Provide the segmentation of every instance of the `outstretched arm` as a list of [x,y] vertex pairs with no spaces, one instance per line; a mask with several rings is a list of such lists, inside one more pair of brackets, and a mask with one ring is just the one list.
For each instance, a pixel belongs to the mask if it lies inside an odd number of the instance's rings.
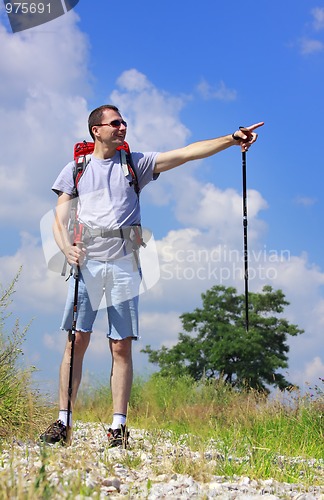
[[240,129],[231,134],[213,139],[196,142],[185,147],[170,151],[161,153],[157,157],[154,172],[158,173],[172,169],[189,161],[201,159],[211,156],[234,145],[238,145],[241,146],[242,150],[247,151],[252,144],[256,141],[258,135],[254,131],[259,127],[263,126],[264,122],[260,122],[251,126]]

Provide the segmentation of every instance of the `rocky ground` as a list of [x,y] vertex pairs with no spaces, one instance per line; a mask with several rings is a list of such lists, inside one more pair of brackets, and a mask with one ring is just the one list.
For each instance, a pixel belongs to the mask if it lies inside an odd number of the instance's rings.
[[[301,484],[278,483],[272,479],[260,480],[253,480],[248,477],[235,477],[230,479],[225,476],[216,476],[211,473],[214,463],[224,459],[213,444],[203,453],[190,450],[185,444],[175,444],[167,433],[149,434],[142,430],[131,429],[131,436],[128,450],[107,448],[105,430],[103,425],[77,422],[74,429],[72,445],[68,447],[41,445],[34,443],[24,443],[17,441],[10,446],[0,449],[0,498],[21,499],[37,497],[37,490],[42,494],[41,498],[62,499],[73,498],[79,500],[88,498],[135,499],[157,500],[162,499],[199,499],[204,500],[216,498],[227,499],[286,499],[303,500],[324,499],[324,460],[308,461],[308,465],[316,469],[316,474],[323,479],[323,486],[305,487]],[[278,458],[284,461],[284,457]]]

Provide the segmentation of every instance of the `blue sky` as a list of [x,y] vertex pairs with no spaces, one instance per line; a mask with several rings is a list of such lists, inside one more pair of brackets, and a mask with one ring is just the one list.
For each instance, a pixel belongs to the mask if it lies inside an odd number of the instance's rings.
[[[54,391],[65,337],[59,330],[67,284],[59,275],[47,269],[40,231],[40,222],[57,202],[50,187],[61,169],[71,159],[74,143],[87,137],[87,116],[94,107],[109,102],[118,105],[129,124],[127,138],[132,150],[160,151],[180,147],[190,142],[230,133],[239,126],[265,121],[258,141],[247,155],[248,207],[251,291],[260,291],[264,283],[283,290],[290,305],[285,312],[287,318],[306,330],[302,336],[290,339],[288,380],[298,384],[315,383],[324,371],[323,337],[324,321],[323,148],[324,3],[314,1],[260,2],[246,6],[239,2],[219,2],[204,0],[198,3],[166,1],[160,3],[124,1],[122,5],[105,0],[94,2],[81,0],[75,9],[50,23],[15,34],[11,33],[2,4],[0,10],[0,106],[1,112],[0,133],[2,148],[0,167],[2,194],[0,201],[1,230],[0,281],[5,287],[22,264],[22,271],[11,308],[13,318],[19,317],[23,325],[32,320],[25,345],[25,360],[38,368],[37,379],[44,386]],[[146,375],[153,369],[139,350],[149,343],[155,348],[174,343],[181,328],[179,315],[201,305],[200,294],[217,283],[236,286],[240,294],[244,291],[239,256],[243,246],[241,157],[239,149],[234,147],[216,156],[166,173],[142,192],[142,222],[153,232],[161,279],[141,298],[141,340],[134,346],[135,372]],[[85,379],[108,379],[110,363],[105,337],[105,318],[100,314],[85,363]]]

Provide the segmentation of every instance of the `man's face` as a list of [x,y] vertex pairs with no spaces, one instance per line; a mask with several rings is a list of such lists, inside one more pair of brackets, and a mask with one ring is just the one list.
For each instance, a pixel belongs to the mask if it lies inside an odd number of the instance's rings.
[[103,113],[101,122],[100,126],[93,127],[93,130],[95,133],[96,138],[108,146],[112,146],[117,147],[123,144],[126,134],[127,130],[127,126],[119,113],[115,111],[110,109],[106,109]]

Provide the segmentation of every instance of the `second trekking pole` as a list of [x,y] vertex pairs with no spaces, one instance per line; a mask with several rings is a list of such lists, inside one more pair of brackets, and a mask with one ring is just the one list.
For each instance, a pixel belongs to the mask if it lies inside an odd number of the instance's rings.
[[249,309],[248,286],[248,249],[247,228],[248,224],[247,213],[247,199],[246,176],[246,151],[242,148],[242,170],[243,192],[243,237],[244,249],[243,253],[244,267],[244,273],[245,295],[245,322],[246,330],[248,333],[249,327]]
[[[249,259],[247,233],[248,220],[247,217],[247,203],[246,180],[246,151],[243,145],[241,149],[242,155],[242,178],[243,188],[242,192],[243,202],[243,251],[244,273],[244,285],[245,307],[245,329],[248,333],[249,329]],[[240,127],[241,132],[247,132],[244,127]]]
[[[249,300],[248,281],[249,277],[248,268],[248,240],[247,235],[248,231],[247,204],[246,171],[246,152],[248,149],[249,145],[256,141],[257,135],[253,133],[256,128],[264,125],[264,122],[260,122],[248,128],[243,127],[239,127],[241,131],[246,135],[245,139],[241,142],[242,164],[243,195],[243,218],[244,240],[244,251],[243,255],[244,265],[244,273],[245,295],[245,321],[246,333],[249,329]],[[240,137],[235,136],[233,133],[232,136],[235,140],[240,140]],[[244,142],[247,142],[247,145],[244,145]]]

